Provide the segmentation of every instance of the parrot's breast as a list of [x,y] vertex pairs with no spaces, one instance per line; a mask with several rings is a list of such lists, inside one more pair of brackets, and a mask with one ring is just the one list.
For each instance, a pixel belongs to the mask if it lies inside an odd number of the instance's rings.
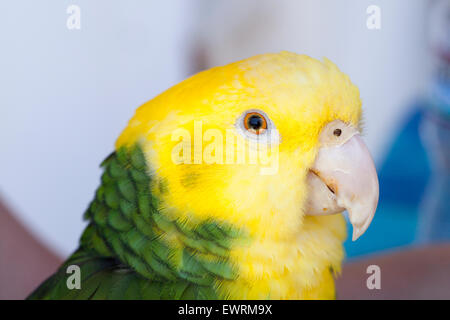
[[334,299],[335,295],[334,276],[339,273],[344,255],[342,243],[346,236],[345,218],[341,215],[305,218],[302,229],[295,239],[288,239],[284,241],[262,240],[256,240],[248,247],[242,247],[232,250],[230,260],[237,264],[239,272],[238,280],[233,281],[224,281],[220,287],[225,295],[233,299]]

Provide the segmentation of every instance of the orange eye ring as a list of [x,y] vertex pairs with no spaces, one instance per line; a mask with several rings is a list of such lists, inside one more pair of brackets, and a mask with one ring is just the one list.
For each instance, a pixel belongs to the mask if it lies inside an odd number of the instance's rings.
[[253,133],[258,135],[262,133],[266,130],[267,130],[267,121],[263,115],[257,112],[250,112],[244,116],[244,126],[246,130]]

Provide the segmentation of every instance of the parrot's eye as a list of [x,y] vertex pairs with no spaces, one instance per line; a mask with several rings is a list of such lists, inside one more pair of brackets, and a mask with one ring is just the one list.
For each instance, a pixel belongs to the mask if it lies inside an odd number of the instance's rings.
[[267,128],[267,122],[264,116],[261,114],[257,112],[250,112],[245,115],[245,116],[243,120],[245,129],[253,133],[258,135],[264,132]]
[[269,144],[274,145],[280,143],[280,137],[278,132],[276,129],[274,124],[269,117],[264,111],[257,109],[251,109],[242,113],[238,118],[235,123],[236,128],[240,134],[246,138],[259,144]]
[[333,133],[335,136],[339,137],[341,135],[342,131],[341,129],[335,129]]

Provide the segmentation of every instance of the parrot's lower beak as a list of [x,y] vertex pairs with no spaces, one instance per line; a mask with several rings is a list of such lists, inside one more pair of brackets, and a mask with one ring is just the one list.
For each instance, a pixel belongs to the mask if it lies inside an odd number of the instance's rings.
[[344,143],[327,145],[320,148],[314,164],[308,173],[309,194],[306,202],[305,213],[309,215],[325,215],[337,213],[347,210],[353,227],[353,241],[360,237],[367,229],[371,222],[376,210],[379,196],[379,187],[377,175],[373,161],[367,148],[356,130]]

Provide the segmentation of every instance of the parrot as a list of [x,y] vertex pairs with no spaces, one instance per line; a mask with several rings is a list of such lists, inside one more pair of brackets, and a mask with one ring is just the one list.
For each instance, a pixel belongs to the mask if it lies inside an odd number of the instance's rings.
[[[259,55],[199,72],[165,91],[139,107],[115,142],[114,151],[101,164],[102,172],[100,185],[83,216],[87,223],[76,250],[55,272],[29,295],[28,299],[149,299],[153,300],[254,299],[336,299],[335,279],[339,276],[345,256],[343,244],[347,236],[346,212],[353,229],[353,241],[361,236],[368,228],[375,214],[379,195],[378,177],[372,157],[362,138],[362,103],[359,90],[335,64],[326,58],[320,60],[301,54],[283,51]],[[74,288],[69,282],[74,265],[79,271],[79,286]]]

